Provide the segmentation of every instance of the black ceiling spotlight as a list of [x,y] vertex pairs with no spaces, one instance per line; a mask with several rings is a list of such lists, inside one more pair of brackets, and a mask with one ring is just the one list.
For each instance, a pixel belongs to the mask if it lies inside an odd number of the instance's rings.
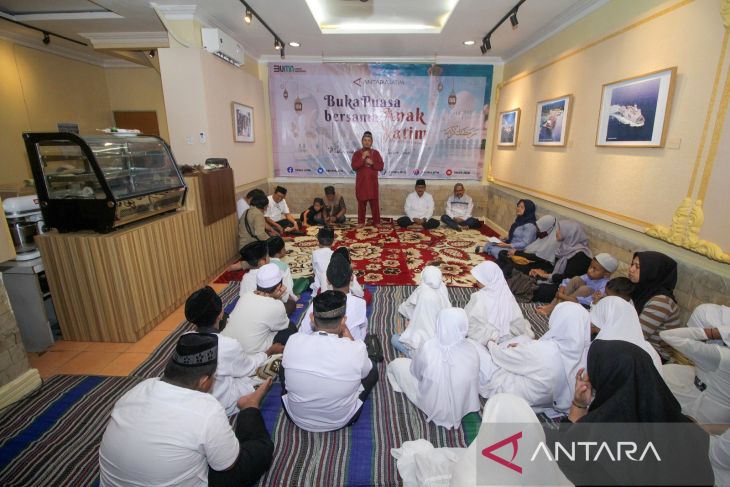
[[281,41],[275,38],[274,47],[277,50],[281,50],[283,49],[283,45]]
[[76,44],[83,46],[87,46],[87,44],[83,42],[58,34],[21,22],[0,15],[0,20],[7,21],[35,31],[43,33],[43,43],[47,45],[50,43],[50,35]]
[[285,59],[285,50],[283,46],[280,50],[280,57],[282,60]]
[[250,9],[248,8],[247,7],[244,18],[244,22],[249,25],[252,21],[252,13]]
[[50,37],[48,32],[43,32],[43,37],[42,42],[47,45],[50,43]]
[[245,13],[244,20],[247,24],[251,23],[252,19],[255,18],[267,29],[274,38],[274,46],[275,50],[279,51],[282,59],[284,58],[284,47],[285,43],[266,23],[254,9],[244,0],[239,0],[245,8]]
[[513,29],[516,29],[518,25],[517,13],[519,8],[526,0],[519,0],[517,4],[512,7],[497,23],[484,37],[480,49],[481,53],[484,54],[491,49],[491,35],[509,18],[511,24]]
[[154,58],[156,54],[155,50],[150,50],[148,53],[148,55],[150,58]]

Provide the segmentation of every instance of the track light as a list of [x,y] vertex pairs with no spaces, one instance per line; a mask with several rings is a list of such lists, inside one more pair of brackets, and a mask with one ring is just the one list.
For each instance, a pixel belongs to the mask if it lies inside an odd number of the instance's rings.
[[252,13],[250,9],[248,8],[247,7],[244,18],[244,22],[249,25],[252,21]]
[[43,37],[42,42],[47,45],[50,43],[50,37],[48,32],[43,32]]
[[517,29],[519,22],[517,16],[518,8],[527,0],[519,0],[496,24],[490,31],[486,33],[480,46],[481,53],[484,54],[491,49],[491,35],[509,18],[512,28]]
[[150,50],[148,53],[148,55],[150,58],[154,58],[156,54],[155,50]]
[[491,42],[490,38],[485,37],[482,42],[480,49],[482,54],[486,54],[487,51],[491,49]]
[[510,16],[509,18],[513,29],[517,28],[519,22],[518,21],[517,16],[517,12],[515,9]]
[[282,50],[283,48],[282,42],[277,39],[275,39],[274,46],[275,49],[278,50]]
[[280,57],[282,60],[285,59],[285,49],[282,47],[280,50]]
[[[245,9],[244,22],[250,24],[254,18],[274,37],[274,46],[275,50],[280,51],[280,55],[283,60],[285,56],[284,49],[284,43],[282,40],[251,6],[244,0],[239,0]],[[297,47],[299,43],[291,42],[292,47]]]

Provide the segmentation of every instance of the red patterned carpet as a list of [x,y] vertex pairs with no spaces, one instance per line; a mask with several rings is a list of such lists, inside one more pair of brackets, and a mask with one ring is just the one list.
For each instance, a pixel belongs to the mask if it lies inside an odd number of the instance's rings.
[[[361,283],[375,285],[413,285],[423,268],[431,262],[438,261],[447,285],[458,287],[472,287],[475,283],[469,272],[471,268],[484,260],[484,256],[474,254],[475,245],[484,245],[485,236],[496,236],[495,232],[485,226],[478,230],[466,230],[458,232],[442,225],[439,229],[415,231],[399,228],[392,219],[383,219],[380,225],[358,226],[352,221],[336,226],[336,240],[334,247],[347,246],[350,250],[354,268]],[[316,236],[319,227],[309,227],[306,236],[297,237],[286,245],[291,251],[287,257],[294,278],[312,275],[311,252],[318,247]]]

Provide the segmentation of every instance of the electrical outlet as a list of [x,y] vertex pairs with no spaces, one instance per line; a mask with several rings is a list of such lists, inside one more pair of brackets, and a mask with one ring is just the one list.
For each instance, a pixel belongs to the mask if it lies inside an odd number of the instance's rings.
[[192,136],[189,136],[188,138],[187,136],[185,140],[188,145],[193,145],[194,141]]

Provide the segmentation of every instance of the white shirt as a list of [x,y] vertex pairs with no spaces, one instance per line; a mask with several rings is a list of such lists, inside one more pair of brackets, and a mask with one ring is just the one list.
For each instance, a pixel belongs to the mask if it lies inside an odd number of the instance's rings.
[[343,427],[350,421],[362,404],[358,396],[363,389],[361,382],[370,372],[372,365],[363,342],[338,337],[333,334],[317,332],[310,335],[296,333],[289,338],[283,354],[282,366],[284,367],[287,393],[281,397],[291,419],[302,429],[313,432],[333,431]]
[[421,197],[414,191],[407,196],[405,203],[405,214],[412,220],[416,218],[423,219],[429,219],[432,217],[434,210],[434,202],[432,197],[428,192],[424,192],[423,196]]
[[245,198],[239,198],[237,201],[236,205],[237,211],[237,216],[239,221],[245,211],[250,208],[250,206],[245,200]]
[[271,219],[272,221],[277,222],[283,219],[290,213],[289,208],[287,204],[285,199],[283,199],[278,203],[274,202],[273,195],[269,195],[268,198],[269,203],[267,208],[264,214],[264,216]]
[[314,280],[311,286],[314,295],[321,289],[326,291],[328,284],[326,272],[333,254],[333,250],[328,247],[323,247],[317,249],[312,252],[312,266],[314,274]]
[[256,374],[256,369],[267,361],[267,356],[264,352],[253,354],[246,354],[238,341],[233,338],[218,334],[218,361],[212,388],[210,392],[223,406],[228,416],[235,414],[239,411],[236,403],[240,397],[254,392],[254,385],[258,383],[250,377]]
[[462,198],[458,198],[452,194],[447,200],[445,206],[445,211],[448,216],[452,218],[457,218],[467,219],[472,216],[473,206],[473,201],[471,197],[465,194]]
[[289,320],[284,305],[280,300],[265,296],[261,296],[251,292],[240,297],[229,317],[228,324],[220,334],[237,339],[245,352],[250,354],[264,352],[272,345],[274,337],[278,331],[288,328]]
[[[346,304],[346,324],[354,339],[362,341],[366,337],[368,324],[367,317],[366,303],[364,299],[353,295],[352,293],[348,293]],[[310,316],[313,311],[313,304],[310,304],[301,321],[299,329],[299,333],[308,334],[313,334],[313,331]]]
[[226,470],[237,460],[240,447],[221,405],[212,395],[166,383],[157,378],[144,380],[120,398],[115,405],[101,443],[99,453],[101,486],[207,486],[209,464],[214,470]]

